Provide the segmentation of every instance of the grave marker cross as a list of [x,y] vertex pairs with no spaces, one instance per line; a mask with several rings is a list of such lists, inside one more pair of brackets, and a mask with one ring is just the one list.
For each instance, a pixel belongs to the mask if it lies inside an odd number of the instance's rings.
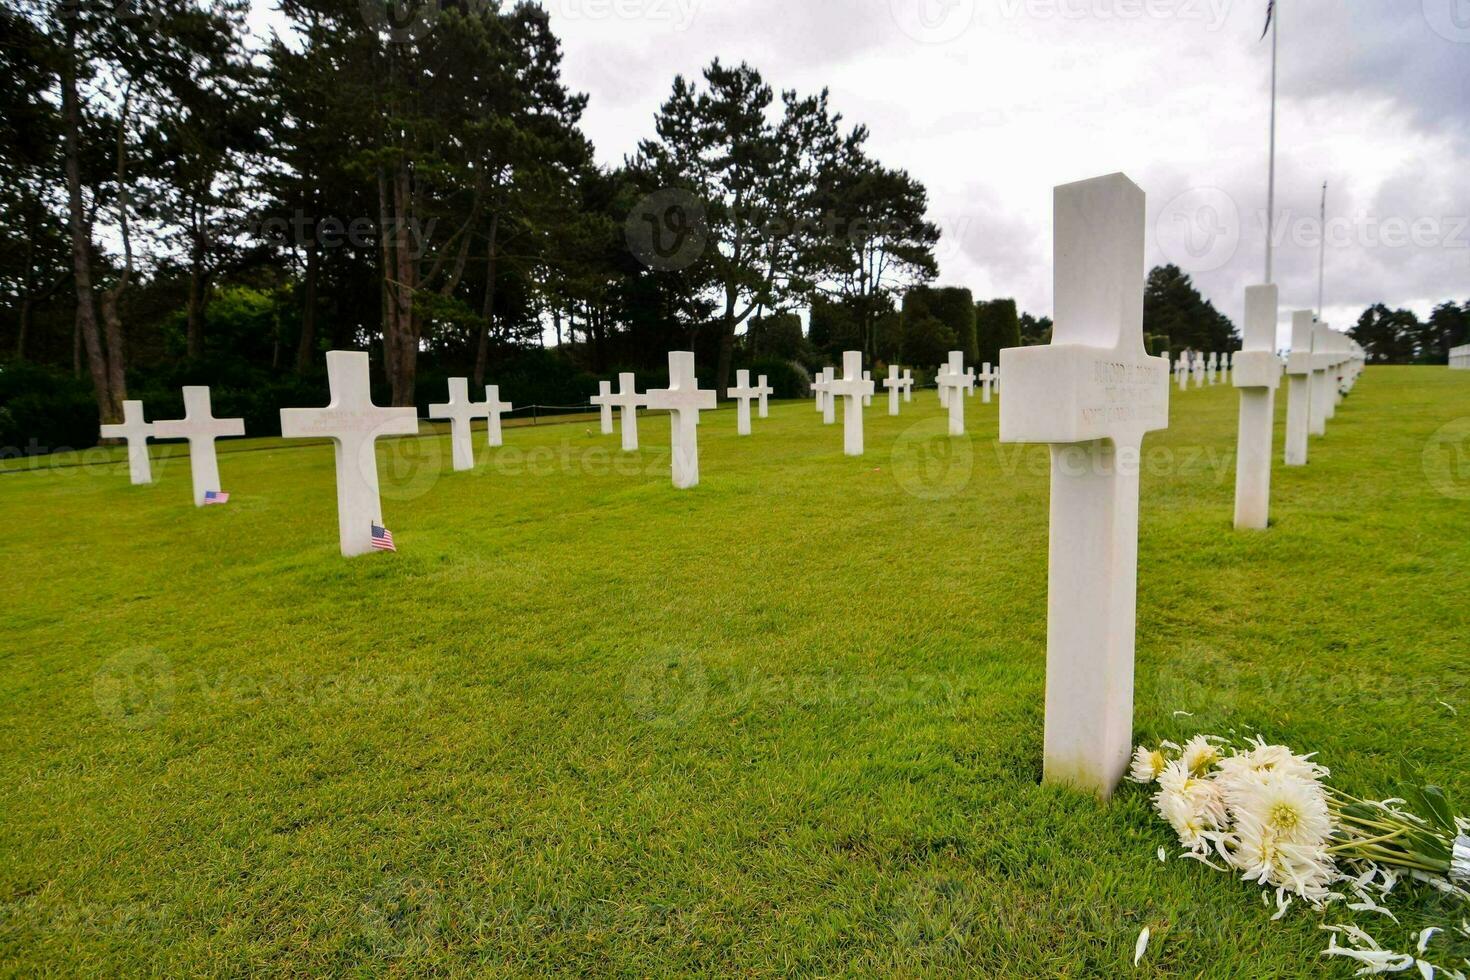
[[751,434],[751,402],[760,397],[759,393],[750,384],[750,370],[742,369],[737,371],[736,385],[727,389],[726,395],[737,402],[737,435],[746,436]]
[[484,408],[487,420],[487,444],[491,447],[500,447],[503,442],[502,422],[501,415],[513,411],[513,404],[506,402],[500,402],[498,385],[486,385],[486,402]]
[[329,351],[327,357],[330,403],[324,408],[281,409],[281,429],[284,438],[328,438],[334,443],[340,546],[343,556],[363,555],[373,550],[372,526],[383,525],[375,444],[379,438],[396,435],[416,435],[420,428],[414,407],[381,408],[371,401],[368,353],[353,351]]
[[764,419],[768,417],[768,397],[774,393],[774,389],[768,384],[768,375],[762,374],[758,376],[758,382],[755,389],[758,395],[758,417]]
[[899,401],[900,393],[904,388],[904,381],[899,375],[897,366],[890,364],[887,378],[882,383],[884,387],[888,389],[889,415],[896,416],[900,415]]
[[941,392],[949,392],[946,401],[949,411],[949,435],[960,436],[965,434],[965,420],[964,391],[973,390],[974,376],[973,372],[965,372],[963,366],[963,351],[951,351],[944,372],[937,378]]
[[474,464],[471,427],[473,418],[488,418],[487,406],[474,404],[469,397],[467,378],[448,378],[449,399],[447,403],[429,405],[428,418],[439,420],[448,419],[451,423],[451,434],[452,466],[455,471],[464,471],[472,469]]
[[154,424],[156,438],[180,438],[188,440],[189,446],[193,495],[196,506],[205,506],[206,494],[211,491],[221,491],[215,440],[222,437],[245,435],[244,419],[217,419],[213,417],[210,390],[207,386],[188,386],[183,389],[185,416],[183,420],[158,421]]
[[857,351],[845,351],[843,357],[844,378],[830,383],[829,390],[833,397],[846,398],[844,413],[844,453],[849,456],[862,456],[864,449],[863,426],[863,409],[865,401],[871,398],[875,385],[862,369],[862,353]]
[[151,462],[146,441],[155,434],[155,425],[144,421],[144,406],[142,401],[132,400],[123,402],[123,423],[103,425],[99,428],[102,439],[126,439],[130,472],[130,480],[133,485],[144,485],[152,483]]
[[1269,520],[1275,393],[1280,383],[1282,364],[1274,352],[1278,307],[1278,288],[1274,285],[1247,287],[1243,349],[1234,358],[1233,384],[1240,392],[1236,464],[1235,525],[1237,529],[1266,530]]
[[608,435],[613,433],[612,398],[611,382],[602,379],[599,383],[599,393],[589,399],[590,404],[600,406],[600,418],[601,434]]
[[637,409],[646,405],[646,399],[636,391],[636,376],[630,372],[619,373],[619,390],[611,398],[610,404],[618,408],[623,451],[636,451],[639,447]]
[[1138,535],[1139,459],[1144,434],[1168,427],[1168,359],[1148,356],[1143,341],[1145,195],[1121,173],[1057,187],[1054,192],[1054,269],[1055,329],[1050,346],[1006,349],[1000,354],[1008,392],[1000,411],[1000,440],[1007,443],[1050,443],[1051,474],[1047,667],[1045,703],[1044,777],[1047,782],[1071,784],[1108,797],[1126,770],[1131,751]]
[[699,389],[695,375],[694,353],[677,351],[669,353],[669,389],[651,390],[646,393],[646,403],[649,408],[670,411],[672,451],[672,476],[675,488],[684,489],[695,487],[699,481],[697,422],[699,411],[715,409],[717,398],[716,391]]

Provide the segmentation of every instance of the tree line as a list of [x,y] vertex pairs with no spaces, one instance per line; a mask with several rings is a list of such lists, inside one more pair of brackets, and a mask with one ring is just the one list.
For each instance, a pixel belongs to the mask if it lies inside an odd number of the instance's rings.
[[[676,77],[638,149],[616,166],[599,165],[580,123],[588,98],[564,84],[561,47],[542,8],[530,3],[448,0],[396,21],[397,4],[341,0],[280,0],[288,32],[262,40],[246,32],[247,0],[20,1],[0,9],[0,206],[9,219],[0,229],[0,442],[65,416],[72,443],[119,415],[129,392],[170,403],[180,382],[215,384],[220,406],[265,421],[281,403],[320,396],[322,350],[349,346],[373,350],[384,400],[400,405],[426,404],[450,373],[501,382],[514,400],[576,401],[618,367],[658,376],[669,348],[694,349],[721,391],[737,366],[764,365],[784,394],[799,395],[813,368],[857,348],[876,364],[936,365],[957,348],[972,362],[997,361],[1002,347],[1050,340],[1050,321],[962,288],[936,285],[938,228],[928,220],[928,192],[916,178],[873,157],[866,127],[846,121],[826,93],[774,89],[750,64],[710,63],[697,78]],[[1174,266],[1150,273],[1145,316],[1151,349],[1232,349],[1235,330]]]
[[[847,124],[824,92],[775,91],[752,66],[713,63],[696,79],[677,78],[637,151],[617,167],[598,166],[579,123],[588,97],[569,90],[561,76],[561,51],[544,11],[531,3],[445,2],[405,25],[392,19],[397,7],[338,0],[283,0],[280,10],[293,29],[262,42],[245,32],[246,0],[201,6],[182,0],[148,0],[145,8],[70,0],[64,3],[23,2],[0,11],[4,111],[0,116],[5,227],[0,252],[0,291],[10,361],[70,366],[89,380],[100,417],[117,419],[132,375],[160,365],[250,361],[238,367],[309,376],[326,347],[352,345],[374,349],[392,403],[415,404],[421,363],[468,372],[478,384],[494,366],[537,346],[547,329],[580,369],[654,365],[671,345],[709,349],[723,390],[751,322],[830,299],[871,325],[907,286],[933,278],[938,229],[926,219],[927,193],[918,180],[871,157],[866,128]],[[219,322],[217,302],[242,293],[268,309],[269,338],[242,339],[237,324]]]

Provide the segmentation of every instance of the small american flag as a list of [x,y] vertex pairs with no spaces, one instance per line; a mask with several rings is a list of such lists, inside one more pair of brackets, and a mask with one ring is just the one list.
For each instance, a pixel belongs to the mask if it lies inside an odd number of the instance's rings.
[[227,504],[230,498],[228,493],[221,491],[206,491],[204,499],[205,505],[222,504]]
[[391,531],[381,526],[374,524],[372,528],[372,536],[371,545],[373,549],[396,552]]

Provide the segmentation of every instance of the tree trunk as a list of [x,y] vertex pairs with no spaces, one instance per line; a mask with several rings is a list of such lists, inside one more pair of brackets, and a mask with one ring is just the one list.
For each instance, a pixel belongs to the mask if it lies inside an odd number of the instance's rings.
[[301,330],[296,359],[296,374],[303,374],[310,370],[314,361],[316,342],[317,297],[320,260],[320,252],[314,227],[307,248],[304,281],[304,291]]
[[191,255],[189,291],[187,300],[186,329],[187,340],[186,345],[188,359],[192,361],[198,360],[202,355],[202,332],[203,326],[205,283],[200,250],[197,243]]
[[61,88],[64,132],[64,166],[67,186],[70,234],[77,308],[76,323],[80,345],[84,349],[101,421],[105,423],[121,422],[121,405],[112,392],[97,325],[92,280],[90,230],[83,205],[80,172],[80,107],[75,74],[77,20],[71,19],[67,23],[65,57],[61,73]]
[[116,404],[120,408],[126,396],[123,330],[119,312],[120,297],[126,287],[126,277],[117,287],[104,291],[101,298],[101,308],[104,322],[107,352],[107,371],[109,384]]
[[725,399],[733,360],[733,347],[736,324],[735,309],[737,298],[733,290],[727,290],[725,311],[721,321],[718,355],[716,369],[715,384],[718,398]]
[[604,309],[601,305],[589,304],[587,313],[589,333],[592,349],[594,372],[599,373],[605,373],[607,362]]
[[394,183],[394,194],[397,223],[394,230],[397,287],[394,294],[397,310],[398,341],[395,352],[396,370],[392,384],[394,405],[404,407],[413,405],[416,373],[417,337],[417,316],[414,309],[414,294],[417,284],[417,262],[411,237],[413,210],[411,178],[407,161],[399,161]]
[[488,363],[488,347],[491,330],[494,323],[494,307],[498,261],[498,241],[499,209],[491,217],[487,252],[486,283],[483,302],[482,317],[477,347],[474,375],[474,384],[476,388],[483,385]]
[[563,343],[562,323],[561,310],[559,306],[553,306],[553,318],[556,340],[556,345],[559,349]]
[[35,244],[38,233],[35,207],[33,203],[27,210],[27,223],[23,293],[18,313],[18,325],[15,358],[22,363],[26,357],[27,339],[30,325],[34,284],[34,262]]
[[24,361],[26,357],[27,338],[30,324],[32,300],[28,295],[22,298],[20,306],[15,359],[20,362]]
[[397,372],[397,307],[393,299],[394,286],[392,282],[394,265],[393,257],[392,216],[386,176],[381,166],[377,169],[377,179],[379,202],[379,236],[382,289],[381,293],[383,350],[385,375],[391,383]]
[[120,408],[126,397],[125,353],[122,324],[119,311],[121,299],[129,286],[133,268],[130,229],[130,205],[126,167],[126,128],[131,95],[131,84],[124,93],[117,123],[115,177],[117,184],[117,203],[119,224],[124,253],[124,265],[116,284],[102,293],[101,306],[106,340],[108,377],[114,404]]

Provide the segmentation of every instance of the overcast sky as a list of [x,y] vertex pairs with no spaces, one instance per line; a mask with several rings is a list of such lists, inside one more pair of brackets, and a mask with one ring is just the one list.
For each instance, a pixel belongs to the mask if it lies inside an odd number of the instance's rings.
[[[616,164],[646,136],[677,72],[694,77],[714,58],[755,65],[776,90],[830,88],[835,109],[872,129],[871,151],[882,163],[907,169],[930,190],[931,219],[942,227],[941,283],[971,287],[977,297],[1015,296],[1025,311],[1051,313],[1051,188],[1058,183],[1122,170],[1149,195],[1149,265],[1172,260],[1191,273],[1204,294],[1240,325],[1244,287],[1264,280],[1270,40],[1260,41],[1266,0],[544,0],[564,47],[566,82],[591,96],[584,124],[603,163]],[[1322,181],[1330,183],[1325,320],[1344,329],[1372,302],[1411,307],[1424,316],[1437,301],[1470,297],[1470,0],[1282,0],[1277,213],[1285,218],[1276,266],[1283,312],[1315,307],[1317,294],[1316,220]]]

